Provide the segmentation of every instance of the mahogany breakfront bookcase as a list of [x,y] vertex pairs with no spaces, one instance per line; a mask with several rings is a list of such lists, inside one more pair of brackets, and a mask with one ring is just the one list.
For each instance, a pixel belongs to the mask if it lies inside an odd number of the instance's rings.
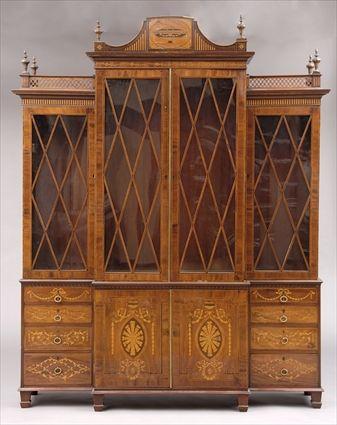
[[103,410],[105,394],[184,393],[236,394],[240,411],[247,411],[250,391],[299,391],[311,397],[312,407],[321,407],[320,356],[320,281],[318,277],[318,191],[320,100],[328,91],[320,88],[319,55],[309,59],[307,75],[281,76],[248,76],[247,65],[254,53],[248,52],[242,19],[238,26],[239,36],[232,45],[220,46],[206,39],[193,19],[184,17],[148,17],[138,35],[125,46],[111,46],[100,40],[102,32],[98,23],[94,51],[87,53],[96,66],[94,77],[61,77],[36,75],[37,65],[34,58],[30,73],[26,54],[23,60],[22,87],[13,91],[21,97],[23,106],[23,245],[21,407],[31,406],[31,397],[41,391],[92,390],[95,410]]

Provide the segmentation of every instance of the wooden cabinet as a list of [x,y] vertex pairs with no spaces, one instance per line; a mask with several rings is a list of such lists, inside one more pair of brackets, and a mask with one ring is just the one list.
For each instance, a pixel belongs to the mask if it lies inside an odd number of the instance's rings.
[[112,46],[101,40],[101,30],[98,24],[93,50],[86,54],[94,61],[94,77],[41,76],[27,70],[27,57],[22,60],[21,88],[13,92],[21,97],[23,106],[23,242],[21,407],[31,406],[31,395],[46,388],[56,390],[92,390],[95,410],[103,410],[105,394],[152,393],[169,394],[204,393],[236,395],[241,411],[247,411],[249,391],[301,390],[311,395],[312,405],[320,408],[320,283],[318,276],[318,199],[320,103],[329,90],[321,89],[318,53],[308,65],[309,75],[249,76],[247,67],[255,52],[248,51],[242,22],[238,25],[239,33],[233,44],[218,45],[205,38],[194,19],[182,17],[148,18],[136,38],[122,46]]

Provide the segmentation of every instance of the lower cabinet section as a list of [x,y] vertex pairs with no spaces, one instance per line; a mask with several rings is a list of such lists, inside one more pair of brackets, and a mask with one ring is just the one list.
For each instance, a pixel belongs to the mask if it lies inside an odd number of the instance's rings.
[[95,388],[130,388],[224,389],[243,389],[248,387],[248,370],[247,291],[231,290],[198,291],[184,290],[123,291],[113,290],[96,290],[95,295],[95,360],[94,364]]
[[85,353],[69,353],[56,352],[48,354],[33,354],[29,353],[24,354],[23,364],[24,370],[24,382],[26,386],[75,386],[77,385],[90,386],[92,382],[91,377],[92,372],[91,367],[91,354]]
[[314,354],[253,354],[251,357],[251,387],[265,387],[269,388],[274,387],[303,387],[313,388],[319,386],[319,357]]
[[104,395],[109,393],[120,394],[140,393],[179,394],[206,392],[223,395],[236,394],[240,411],[247,411],[249,391],[298,391],[311,396],[312,407],[321,407],[320,358],[320,300],[319,284],[292,286],[283,283],[217,284],[184,285],[174,284],[130,284],[124,289],[121,285],[100,283],[94,286],[71,282],[63,285],[52,282],[46,285],[31,283],[23,289],[21,407],[31,406],[31,396],[40,391],[93,390],[95,410],[102,410]]

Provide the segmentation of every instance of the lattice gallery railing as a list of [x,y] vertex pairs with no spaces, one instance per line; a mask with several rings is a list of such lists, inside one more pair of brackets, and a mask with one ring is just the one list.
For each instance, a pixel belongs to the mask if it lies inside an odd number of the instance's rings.
[[293,88],[297,88],[320,87],[320,74],[315,75],[289,76],[248,76],[248,89],[262,89]]
[[94,77],[77,77],[69,76],[71,77],[61,76],[56,77],[54,76],[22,76],[22,87],[25,88],[49,89],[74,90],[94,90]]

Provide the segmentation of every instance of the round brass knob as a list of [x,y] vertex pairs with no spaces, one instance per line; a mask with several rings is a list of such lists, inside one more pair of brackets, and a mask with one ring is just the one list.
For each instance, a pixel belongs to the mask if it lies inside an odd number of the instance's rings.
[[54,321],[58,322],[61,321],[62,318],[60,314],[56,314],[54,317]]
[[54,296],[54,302],[56,303],[60,303],[62,301],[62,297],[58,294]]
[[56,375],[60,375],[62,373],[62,369],[59,367],[55,367],[54,370],[54,374]]
[[283,336],[281,340],[282,344],[286,345],[288,342],[288,337],[287,336]]
[[288,370],[286,368],[282,368],[284,369],[281,369],[281,375],[283,376],[287,376],[288,374]]
[[58,344],[57,345],[61,344],[62,340],[59,336],[55,336],[53,340],[54,344]]
[[288,297],[286,295],[282,295],[280,298],[280,302],[282,303],[286,303],[288,301]]
[[282,314],[279,319],[279,320],[283,323],[287,322],[288,318],[285,314]]

